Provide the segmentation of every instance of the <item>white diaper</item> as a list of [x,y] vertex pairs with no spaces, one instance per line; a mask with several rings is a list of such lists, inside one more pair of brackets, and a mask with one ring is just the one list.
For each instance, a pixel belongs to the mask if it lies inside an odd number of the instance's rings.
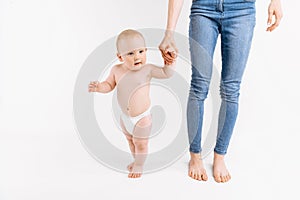
[[146,116],[149,116],[151,114],[150,110],[151,112],[151,107],[149,107],[145,112],[140,114],[140,115],[133,117],[131,117],[127,115],[122,112],[121,117],[122,120],[126,129],[129,133],[133,134],[133,131],[136,124],[139,120]]

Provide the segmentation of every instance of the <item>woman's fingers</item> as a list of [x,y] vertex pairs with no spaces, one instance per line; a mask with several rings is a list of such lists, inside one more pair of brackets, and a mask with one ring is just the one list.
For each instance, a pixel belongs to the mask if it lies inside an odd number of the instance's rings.
[[[269,27],[268,26],[267,31],[272,31],[278,27],[283,16],[281,5],[280,1],[271,1],[271,2],[268,9],[268,18],[267,23]],[[275,20],[273,24],[273,21],[273,17],[275,17]]]
[[166,52],[162,52],[162,56],[164,60],[167,64],[173,63],[175,59],[175,58],[170,55],[170,53]]

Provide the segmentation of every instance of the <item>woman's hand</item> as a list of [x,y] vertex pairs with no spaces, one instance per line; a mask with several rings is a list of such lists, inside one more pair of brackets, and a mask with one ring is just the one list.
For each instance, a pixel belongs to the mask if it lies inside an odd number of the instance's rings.
[[[268,8],[268,22],[267,20],[268,27],[266,31],[270,31],[271,32],[278,27],[283,16],[281,5],[281,4],[280,0],[271,0],[271,1]],[[273,23],[273,16],[275,16],[275,20]]]
[[164,59],[166,65],[170,65],[171,64],[175,61],[177,56],[178,50],[176,46],[175,41],[173,35],[173,33],[171,32],[166,31],[166,33],[160,45],[159,46],[160,51],[161,51],[163,59]]

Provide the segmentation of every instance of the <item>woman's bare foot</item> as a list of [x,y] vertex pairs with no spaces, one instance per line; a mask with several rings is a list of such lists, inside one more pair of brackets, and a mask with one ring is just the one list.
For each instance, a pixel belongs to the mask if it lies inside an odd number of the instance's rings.
[[128,171],[131,172],[134,164],[134,162],[130,163],[127,167]]
[[219,155],[221,154],[214,153],[213,171],[213,175],[216,182],[220,183],[220,182],[224,183],[230,180],[231,178],[231,177],[228,170],[227,170],[224,159],[224,155]]
[[189,164],[189,168],[188,175],[192,178],[196,180],[203,181],[207,181],[208,177],[207,178],[206,170],[204,168],[202,160],[200,154],[198,154],[190,153],[191,158]]
[[133,163],[132,168],[132,169],[128,175],[128,178],[137,178],[141,177],[143,168],[143,166],[135,165],[137,164]]

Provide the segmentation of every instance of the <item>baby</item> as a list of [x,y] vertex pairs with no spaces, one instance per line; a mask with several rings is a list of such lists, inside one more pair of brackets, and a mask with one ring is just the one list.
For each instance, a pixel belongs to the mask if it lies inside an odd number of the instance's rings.
[[159,67],[152,64],[146,64],[146,53],[147,49],[145,43],[144,37],[138,31],[129,29],[122,32],[118,35],[116,43],[117,49],[117,56],[121,64],[113,66],[107,79],[102,82],[94,81],[89,84],[89,92],[94,92],[107,93],[112,91],[116,86],[118,103],[122,112],[120,119],[120,125],[125,136],[128,141],[131,152],[135,161],[126,167],[129,171],[128,178],[136,178],[141,177],[148,150],[148,138],[151,132],[152,120],[150,111],[151,107],[151,102],[149,94],[150,88],[150,82],[152,78],[166,79],[173,75],[175,66],[175,62],[171,63],[165,59],[164,63],[165,63],[164,67]]

